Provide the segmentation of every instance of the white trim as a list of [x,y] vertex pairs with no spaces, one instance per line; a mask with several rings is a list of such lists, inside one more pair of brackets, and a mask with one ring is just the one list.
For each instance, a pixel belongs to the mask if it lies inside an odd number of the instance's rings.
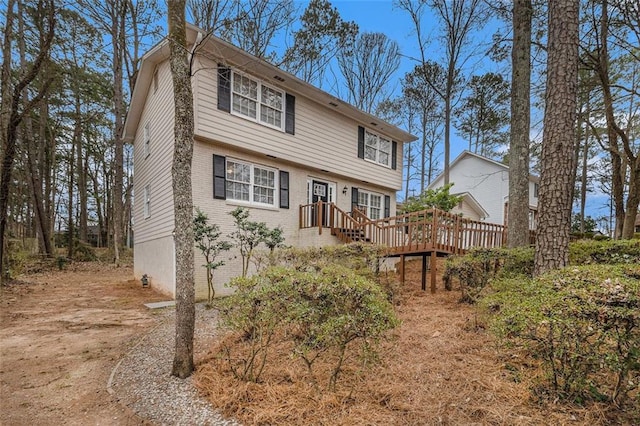
[[[277,169],[259,164],[255,164],[251,162],[227,157],[225,161],[225,179],[226,183],[225,194],[227,201],[241,205],[254,206],[259,207],[278,208],[279,204],[279,174]],[[249,181],[247,182],[234,180],[229,178],[229,162],[249,167]],[[230,183],[238,183],[242,185],[248,185],[248,200],[233,198],[229,196],[228,185]],[[255,182],[255,173],[256,169],[273,173],[273,188],[262,185],[257,185]],[[255,195],[254,190],[257,187],[262,187],[273,190],[273,203],[266,203],[253,200]]]
[[150,184],[148,184],[144,187],[143,198],[143,215],[144,219],[150,218],[151,216],[150,193]]
[[[375,220],[380,219],[384,217],[385,203],[385,199],[383,194],[371,191],[358,188],[358,206],[365,209],[366,215],[371,219]],[[377,197],[379,200],[379,206],[372,206],[372,197]],[[378,216],[372,215],[372,208],[378,209]],[[366,195],[366,204],[361,203],[362,198],[361,197],[362,195]]]
[[[365,128],[364,137],[364,160],[389,168],[391,168],[392,164],[393,148],[393,141],[390,139],[370,130]],[[375,158],[367,158],[367,148],[375,150]],[[367,143],[368,135],[375,138],[376,146],[368,145]],[[382,150],[380,145],[383,142],[388,144],[388,151]],[[387,154],[387,162],[382,162],[380,159],[382,153]]]
[[328,203],[337,203],[337,183],[335,182],[328,181],[324,179],[316,178],[312,176],[308,176],[307,183],[307,200],[309,204],[313,203],[311,186],[313,181],[324,183],[328,185]]
[[[231,89],[230,110],[231,114],[257,123],[283,132],[285,131],[286,107],[286,96],[285,92],[270,85],[266,84],[259,79],[235,69],[231,69]],[[270,90],[280,95],[281,107],[279,111],[280,115],[280,127],[262,120],[262,111],[263,107],[270,110],[278,111],[278,109],[266,103],[262,96],[263,88]],[[247,94],[243,94],[234,90],[236,75],[247,79],[256,84],[256,95],[255,99]],[[255,117],[243,113],[234,109],[234,97],[239,97],[255,103]]]

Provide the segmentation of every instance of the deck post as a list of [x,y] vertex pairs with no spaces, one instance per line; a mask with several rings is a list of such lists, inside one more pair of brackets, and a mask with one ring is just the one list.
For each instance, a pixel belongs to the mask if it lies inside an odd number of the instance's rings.
[[430,276],[431,281],[430,284],[430,290],[431,294],[435,294],[436,290],[436,283],[437,257],[437,253],[434,251],[432,251],[429,263],[431,275]]
[[426,277],[427,263],[427,259],[426,254],[422,254],[422,266],[421,283],[421,287],[423,291],[426,291]]
[[321,201],[317,201],[317,219],[319,231],[319,235],[322,235],[323,219],[323,205]]
[[401,262],[400,263],[400,274],[401,284],[405,285],[405,255],[401,255],[400,258]]

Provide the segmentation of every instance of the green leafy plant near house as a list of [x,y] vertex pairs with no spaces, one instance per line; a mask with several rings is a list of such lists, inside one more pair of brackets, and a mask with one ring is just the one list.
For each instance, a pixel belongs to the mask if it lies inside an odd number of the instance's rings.
[[541,362],[545,373],[537,389],[539,393],[549,394],[579,402],[590,400],[610,402],[620,405],[630,401],[630,407],[640,407],[640,268],[636,265],[589,265],[570,267],[544,275],[535,279],[522,277],[498,280],[492,283],[492,292],[480,302],[488,314],[490,327],[502,340],[511,351],[522,350]]
[[466,255],[449,259],[445,269],[445,279],[458,278],[464,300],[478,303],[478,312],[501,341],[506,352],[516,354],[513,359],[522,359],[519,371],[535,375],[539,372],[533,367],[539,365],[543,374],[537,377],[535,391],[537,395],[579,402],[596,401],[624,407],[631,417],[640,421],[640,300],[640,241],[579,241],[570,245],[570,267],[532,279],[533,249],[507,249],[473,250]]
[[[234,294],[220,302],[221,322],[235,333],[235,339],[222,341],[221,352],[230,369],[238,379],[258,382],[268,362],[268,354],[277,343],[287,342],[292,356],[302,360],[309,377],[315,383],[314,374],[316,362],[321,359],[331,364],[330,381],[325,385],[330,389],[336,386],[348,352],[353,350],[361,356],[361,360],[371,360],[375,358],[378,341],[385,331],[397,325],[397,320],[387,296],[378,284],[355,270],[344,266],[319,263],[304,265],[295,261],[295,266],[278,266],[269,268],[253,276],[235,278],[230,284],[235,290]],[[318,249],[311,249],[311,253],[318,254]],[[245,351],[238,350],[240,342]]]
[[229,213],[234,219],[236,230],[229,235],[239,249],[242,260],[242,277],[246,277],[248,272],[249,266],[255,253],[255,249],[262,243],[265,243],[272,253],[275,248],[282,246],[284,240],[283,231],[279,226],[273,229],[269,229],[265,222],[258,222],[249,220],[250,213],[248,209],[242,207],[238,207]]
[[213,283],[213,271],[224,265],[224,261],[216,261],[221,252],[227,251],[232,247],[231,243],[219,240],[221,233],[217,224],[210,224],[207,215],[196,207],[196,213],[193,220],[194,237],[196,246],[205,258],[205,264],[208,290],[208,304],[210,306],[215,296],[215,291]]
[[451,210],[462,201],[463,197],[458,195],[453,195],[449,192],[454,183],[450,183],[436,189],[426,189],[418,195],[409,197],[407,199],[402,205],[401,210],[402,213],[408,213],[435,208],[449,212]]

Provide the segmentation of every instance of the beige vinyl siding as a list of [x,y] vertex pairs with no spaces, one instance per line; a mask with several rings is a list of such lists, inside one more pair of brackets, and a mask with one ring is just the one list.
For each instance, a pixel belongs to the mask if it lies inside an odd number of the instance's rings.
[[474,208],[465,200],[461,201],[462,206],[456,205],[451,211],[451,213],[457,214],[461,213],[463,217],[468,218],[474,220],[481,220],[480,216]]
[[[145,104],[137,130],[134,142],[134,193],[135,197],[133,210],[134,216],[135,244],[152,241],[172,234],[174,228],[172,183],[171,170],[173,154],[173,91],[169,65],[166,61],[158,65],[158,89],[155,93],[151,89]],[[150,216],[145,219],[144,210],[144,189],[148,184],[150,195]],[[149,124],[150,144],[148,157],[144,152],[144,127]]]
[[[196,134],[212,141],[218,141],[243,149],[262,154],[268,154],[316,170],[325,170],[334,174],[394,190],[400,189],[402,184],[402,143],[398,142],[396,170],[357,157],[358,125],[366,127],[366,123],[357,123],[326,106],[320,105],[300,95],[293,93],[296,97],[295,110],[295,136],[217,109],[217,62],[202,59],[200,63],[201,70],[195,76],[195,88]],[[370,131],[376,132],[375,126]]]
[[[219,225],[224,239],[229,240],[228,235],[234,231],[233,219],[228,213],[239,206],[249,207],[250,211],[250,220],[266,222],[269,228],[283,227],[286,245],[297,247],[334,245],[339,243],[336,237],[332,236],[328,228],[323,229],[323,234],[319,235],[318,229],[299,229],[299,206],[307,203],[307,181],[311,179],[322,180],[336,185],[336,204],[343,210],[347,212],[351,210],[351,188],[355,187],[391,196],[391,215],[395,214],[395,193],[390,190],[365,184],[361,182],[327,173],[319,173],[310,169],[258,154],[249,153],[218,144],[196,139],[193,161],[193,192],[194,206],[199,208],[208,215],[210,222]],[[234,159],[289,172],[289,209],[248,206],[242,203],[230,200],[213,199],[213,154],[224,156],[228,159]],[[238,248],[232,248],[229,252],[222,254],[218,260],[224,260],[226,264],[214,272],[214,282],[217,295],[229,294],[230,290],[224,286],[231,278],[241,275],[241,264]],[[197,298],[206,297],[207,291],[205,269],[201,266],[206,262],[196,249],[195,270]],[[346,185],[347,194],[341,193]]]

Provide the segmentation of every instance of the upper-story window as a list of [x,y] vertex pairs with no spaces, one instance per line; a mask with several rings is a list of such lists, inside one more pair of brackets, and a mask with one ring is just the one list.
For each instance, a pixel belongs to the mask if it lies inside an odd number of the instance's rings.
[[388,167],[391,167],[392,142],[390,140],[369,131],[365,130],[364,144],[365,144],[364,158]]
[[283,126],[284,94],[280,91],[266,85],[245,75],[234,71],[232,74],[232,112],[245,117],[276,128],[282,130]]
[[226,199],[263,205],[276,206],[276,170],[235,160],[228,159],[226,162]]
[[539,189],[539,185],[538,183],[534,183],[534,189],[533,194],[534,198],[538,198]]

